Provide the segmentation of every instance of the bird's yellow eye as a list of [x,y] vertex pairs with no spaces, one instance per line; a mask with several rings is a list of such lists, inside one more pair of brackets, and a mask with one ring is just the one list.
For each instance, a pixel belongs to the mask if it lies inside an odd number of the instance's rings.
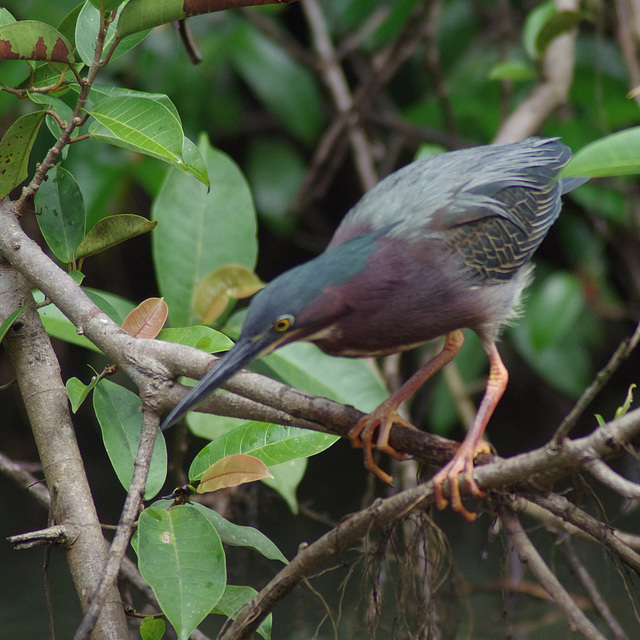
[[273,326],[274,329],[279,332],[284,332],[290,329],[294,322],[294,316],[287,314],[279,317],[274,321]]

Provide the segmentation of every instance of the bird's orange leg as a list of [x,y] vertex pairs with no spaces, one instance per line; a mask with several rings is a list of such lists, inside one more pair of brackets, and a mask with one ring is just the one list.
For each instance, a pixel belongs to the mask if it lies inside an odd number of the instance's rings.
[[489,357],[490,369],[485,393],[473,423],[464,440],[452,459],[433,478],[434,490],[437,509],[444,509],[447,505],[447,500],[443,497],[442,486],[448,479],[452,509],[459,513],[469,521],[475,520],[476,514],[468,511],[462,503],[459,484],[459,475],[464,472],[466,484],[470,493],[477,497],[483,497],[484,493],[478,486],[473,477],[473,461],[478,454],[490,452],[488,444],[482,440],[482,436],[488,422],[496,406],[504,393],[508,380],[508,372],[501,359],[495,345],[492,345],[487,351]]
[[416,392],[427,380],[455,357],[459,351],[464,341],[463,331],[457,330],[447,334],[445,344],[441,352],[420,369],[403,385],[375,410],[360,420],[349,433],[349,438],[353,447],[364,448],[365,467],[383,481],[390,484],[393,478],[382,470],[375,462],[372,454],[374,433],[378,431],[376,448],[398,459],[403,459],[407,457],[390,446],[388,441],[391,428],[394,424],[409,428],[416,428],[400,417],[396,410],[408,398]]

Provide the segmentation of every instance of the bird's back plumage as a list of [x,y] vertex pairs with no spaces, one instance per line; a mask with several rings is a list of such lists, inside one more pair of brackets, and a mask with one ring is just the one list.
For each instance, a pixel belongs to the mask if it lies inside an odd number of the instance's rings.
[[389,227],[388,236],[400,238],[409,243],[431,238],[442,243],[453,258],[457,258],[468,276],[481,285],[506,282],[529,261],[560,212],[563,183],[557,180],[557,174],[571,159],[570,149],[556,138],[532,138],[515,144],[476,147],[419,160],[390,175],[367,193],[347,214],[329,245],[335,246],[361,233]]

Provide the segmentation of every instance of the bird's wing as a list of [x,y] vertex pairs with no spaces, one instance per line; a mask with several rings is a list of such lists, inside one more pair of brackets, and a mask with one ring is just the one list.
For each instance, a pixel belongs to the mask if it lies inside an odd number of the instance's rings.
[[437,229],[443,242],[450,253],[460,258],[469,275],[480,283],[487,284],[509,280],[513,274],[529,261],[561,210],[561,186],[557,183],[525,179],[508,184],[485,184],[479,191],[469,190],[460,198],[454,198],[448,206],[435,213],[433,217],[433,230]]

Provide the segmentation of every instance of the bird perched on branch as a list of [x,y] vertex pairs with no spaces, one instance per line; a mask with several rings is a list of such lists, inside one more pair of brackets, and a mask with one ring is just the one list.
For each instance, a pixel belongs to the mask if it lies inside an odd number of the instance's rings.
[[308,340],[330,355],[353,357],[375,357],[409,350],[437,337],[446,336],[443,349],[374,411],[362,419],[348,434],[353,445],[364,448],[365,466],[386,482],[393,480],[372,460],[373,447],[399,458],[404,457],[387,442],[393,424],[414,428],[397,414],[398,406],[457,354],[463,344],[463,327],[477,332],[488,355],[490,367],[486,390],[470,430],[455,455],[433,478],[437,507],[447,506],[442,487],[447,480],[453,508],[471,521],[475,516],[462,505],[459,482],[461,472],[472,496],[484,495],[472,477],[474,456],[487,448],[481,436],[507,384],[508,373],[495,346],[501,327],[513,317],[521,294],[532,278],[530,260],[561,210],[561,195],[585,182],[579,178],[557,180],[558,173],[571,159],[571,150],[557,139],[530,138],[520,143],[477,147],[418,160],[388,176],[366,194],[346,215],[323,254],[282,274],[252,298],[238,342],[165,418],[162,428],[166,429],[249,362],[293,341]]

